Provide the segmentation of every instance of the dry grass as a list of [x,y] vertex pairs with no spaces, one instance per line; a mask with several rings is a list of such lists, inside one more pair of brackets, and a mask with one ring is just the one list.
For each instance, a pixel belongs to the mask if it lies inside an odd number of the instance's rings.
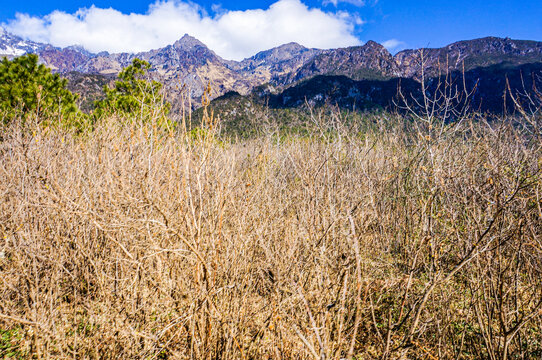
[[0,147],[0,320],[0,354],[31,358],[199,359],[406,359],[477,359],[534,358],[542,354],[542,193],[540,144],[505,121],[493,123],[467,121],[437,130],[382,115],[361,133],[338,118],[314,125],[313,136],[265,136],[237,143],[220,142],[209,131],[205,137],[163,133],[151,125],[118,125],[113,118],[84,138],[49,129],[23,130],[15,124],[5,129]]

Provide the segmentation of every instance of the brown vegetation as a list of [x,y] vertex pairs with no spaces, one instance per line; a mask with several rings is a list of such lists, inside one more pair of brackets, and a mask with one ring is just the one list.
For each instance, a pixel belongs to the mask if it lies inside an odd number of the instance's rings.
[[2,130],[0,149],[0,355],[27,358],[204,359],[479,359],[536,358],[542,355],[542,155],[538,138],[509,120],[491,122],[467,119],[449,125],[428,123],[382,114],[354,123],[338,116],[321,119],[316,115],[309,135],[280,135],[271,127],[256,139],[233,143],[220,138],[208,120],[204,130],[171,134],[149,123],[120,125],[113,117],[85,136],[35,126],[29,131],[14,123]]

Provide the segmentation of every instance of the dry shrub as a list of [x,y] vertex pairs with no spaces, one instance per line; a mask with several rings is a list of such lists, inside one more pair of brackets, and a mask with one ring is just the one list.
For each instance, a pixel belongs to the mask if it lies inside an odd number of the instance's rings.
[[210,359],[408,358],[477,359],[533,358],[542,354],[542,266],[541,145],[506,121],[465,120],[435,130],[392,115],[367,116],[364,124],[352,124],[338,117],[315,123],[312,135],[280,137],[272,134],[236,143],[221,141],[213,129],[170,134],[151,124],[120,124],[114,117],[83,137],[35,126],[31,132],[14,124],[4,129],[0,152],[0,352],[23,358]]

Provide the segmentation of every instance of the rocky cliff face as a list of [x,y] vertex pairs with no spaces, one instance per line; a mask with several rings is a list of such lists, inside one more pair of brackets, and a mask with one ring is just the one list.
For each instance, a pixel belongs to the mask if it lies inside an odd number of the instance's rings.
[[506,38],[487,37],[487,38],[456,42],[443,48],[431,49],[404,50],[396,54],[394,59],[400,69],[402,77],[421,79],[422,67],[427,76],[434,76],[450,71],[469,71],[479,67],[486,67],[505,62],[518,66],[528,63],[542,62],[542,42],[518,40],[513,40]]
[[230,67],[234,70],[241,73],[243,77],[253,84],[278,83],[280,78],[296,72],[305,64],[316,56],[324,51],[317,49],[308,49],[296,43],[289,43],[272,49],[261,52],[250,58],[243,60],[242,62],[230,64]]
[[65,73],[82,70],[82,65],[85,64],[95,56],[87,52],[84,49],[76,47],[71,47],[60,49],[47,45],[37,51],[42,62],[44,63],[54,71]]
[[309,49],[299,44],[293,42],[286,44],[264,51],[260,52],[250,58],[246,59],[239,63],[241,69],[246,71],[255,69],[255,68],[263,66],[277,69],[281,67],[285,64],[294,62],[299,64],[317,54],[321,53],[323,50],[313,49]]
[[285,76],[280,79],[279,83],[285,85],[297,82],[318,75],[341,75],[346,76],[354,80],[373,80],[390,78],[399,75],[400,71],[391,54],[381,45],[372,41],[368,41],[365,45],[361,46],[327,50],[309,60],[300,69]]

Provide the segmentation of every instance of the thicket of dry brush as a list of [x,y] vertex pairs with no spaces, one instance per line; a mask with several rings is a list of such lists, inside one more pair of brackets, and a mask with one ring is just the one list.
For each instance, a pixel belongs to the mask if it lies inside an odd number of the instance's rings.
[[169,134],[150,124],[119,125],[115,118],[98,126],[90,135],[78,136],[37,126],[31,132],[15,124],[3,129],[0,157],[0,352],[25,358],[206,359],[386,359],[409,358],[475,359],[538,358],[542,355],[542,154],[537,136],[507,120],[488,123],[480,118],[442,126],[385,115],[375,115],[355,124],[338,117],[316,120],[310,135],[279,136],[272,131],[250,140],[230,143],[215,136],[215,130]]

